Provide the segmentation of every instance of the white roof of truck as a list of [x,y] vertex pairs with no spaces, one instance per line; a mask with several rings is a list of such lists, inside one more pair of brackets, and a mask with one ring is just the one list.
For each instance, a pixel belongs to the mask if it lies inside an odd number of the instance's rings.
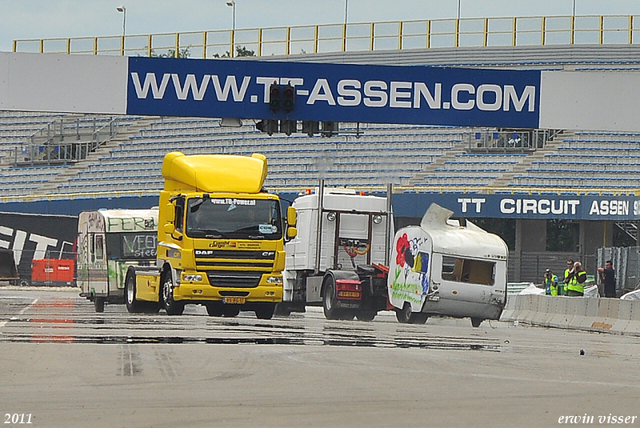
[[[323,209],[328,210],[347,211],[351,210],[371,212],[386,212],[387,206],[386,198],[377,196],[367,195],[361,195],[350,189],[339,189],[325,188],[323,200]],[[318,209],[318,193],[311,194],[300,196],[293,202],[296,209]]]

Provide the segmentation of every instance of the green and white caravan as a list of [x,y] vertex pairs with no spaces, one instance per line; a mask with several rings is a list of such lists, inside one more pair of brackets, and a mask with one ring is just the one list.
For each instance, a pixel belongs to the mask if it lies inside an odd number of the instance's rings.
[[86,211],[80,213],[78,224],[78,244],[77,281],[81,291],[80,295],[94,302],[96,312],[103,312],[105,302],[114,303],[124,303],[124,280],[129,266],[134,265],[148,266],[156,263],[157,240],[158,208],[150,209],[123,209]]
[[508,247],[499,236],[487,232],[469,221],[461,221],[449,219],[454,212],[433,203],[423,217],[420,226],[410,226],[400,229],[395,235],[391,250],[390,267],[387,283],[389,301],[396,311],[398,321],[406,323],[424,323],[429,316],[436,315],[456,317],[470,317],[473,326],[478,327],[484,319],[498,320],[506,303],[507,269]]

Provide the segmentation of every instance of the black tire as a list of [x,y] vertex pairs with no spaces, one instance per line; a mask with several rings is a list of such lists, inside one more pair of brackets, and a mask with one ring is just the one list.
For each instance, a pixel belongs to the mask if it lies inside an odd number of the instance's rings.
[[480,318],[478,318],[472,317],[471,320],[472,327],[477,328],[480,326],[484,319]]
[[336,308],[337,302],[335,296],[335,287],[332,280],[325,280],[325,283],[323,297],[323,311],[326,319],[333,320],[339,319],[340,311]]
[[376,311],[361,311],[356,313],[356,318],[360,321],[368,322],[372,321],[376,317],[377,313]]
[[260,319],[271,319],[273,318],[276,305],[274,304],[265,304],[258,307],[256,307],[255,312],[257,318]]
[[184,303],[180,302],[173,301],[173,281],[170,273],[165,273],[167,274],[163,275],[161,289],[161,297],[162,305],[168,315],[181,315],[184,310]]
[[143,304],[136,299],[136,279],[134,274],[128,273],[126,277],[124,294],[125,296],[125,302],[127,309],[129,313],[139,313],[143,311]]
[[223,314],[223,310],[222,303],[220,302],[210,302],[205,305],[206,307],[207,312],[209,316],[221,317]]
[[357,313],[353,310],[345,310],[343,309],[338,311],[338,319],[341,320],[345,320],[350,321],[354,319]]
[[94,304],[95,312],[100,313],[104,312],[105,302],[106,299],[101,297],[95,297],[94,300]]
[[402,308],[403,309],[396,309],[396,317],[398,322],[400,323],[407,324],[411,322],[412,311],[411,306],[408,302],[405,302]]
[[411,324],[425,324],[428,318],[428,314],[422,313],[414,313],[412,314],[412,318],[410,321]]
[[158,302],[144,302],[142,311],[145,313],[158,313],[160,309],[160,303]]

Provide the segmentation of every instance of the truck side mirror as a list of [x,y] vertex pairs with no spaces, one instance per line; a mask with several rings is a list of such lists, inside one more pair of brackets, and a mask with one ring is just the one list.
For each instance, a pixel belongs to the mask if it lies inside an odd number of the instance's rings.
[[163,229],[163,231],[167,234],[173,234],[175,230],[175,226],[171,223],[165,223]]
[[295,238],[297,235],[297,229],[294,227],[288,227],[287,230],[287,237],[290,239]]
[[297,223],[297,215],[295,207],[289,206],[287,210],[287,223],[291,226],[295,226]]
[[172,203],[168,203],[166,206],[166,211],[165,209],[166,215],[166,221],[169,222],[173,223],[175,220],[175,207]]

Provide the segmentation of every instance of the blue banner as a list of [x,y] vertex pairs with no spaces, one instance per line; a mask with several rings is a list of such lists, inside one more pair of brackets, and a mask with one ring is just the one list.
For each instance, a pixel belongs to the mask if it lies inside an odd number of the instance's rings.
[[[131,57],[129,61],[127,96],[127,114],[138,115],[194,116],[205,117],[231,117],[247,119],[278,119],[378,123],[419,124],[462,126],[493,126],[513,128],[537,128],[539,123],[540,86],[541,76],[539,71],[490,70],[417,66],[401,66],[356,65],[232,60],[204,60]],[[289,113],[281,109],[275,112],[269,109],[270,86],[273,82],[283,86],[291,83],[295,90],[295,105]]]
[[446,193],[441,194],[433,193],[406,193],[393,195],[394,215],[404,217],[422,217],[431,203],[436,203],[453,211],[454,217],[481,218],[549,219],[598,220],[612,220],[623,221],[640,219],[640,199],[632,196],[608,196],[532,195],[517,194],[501,195],[496,194],[486,195],[480,194]]

